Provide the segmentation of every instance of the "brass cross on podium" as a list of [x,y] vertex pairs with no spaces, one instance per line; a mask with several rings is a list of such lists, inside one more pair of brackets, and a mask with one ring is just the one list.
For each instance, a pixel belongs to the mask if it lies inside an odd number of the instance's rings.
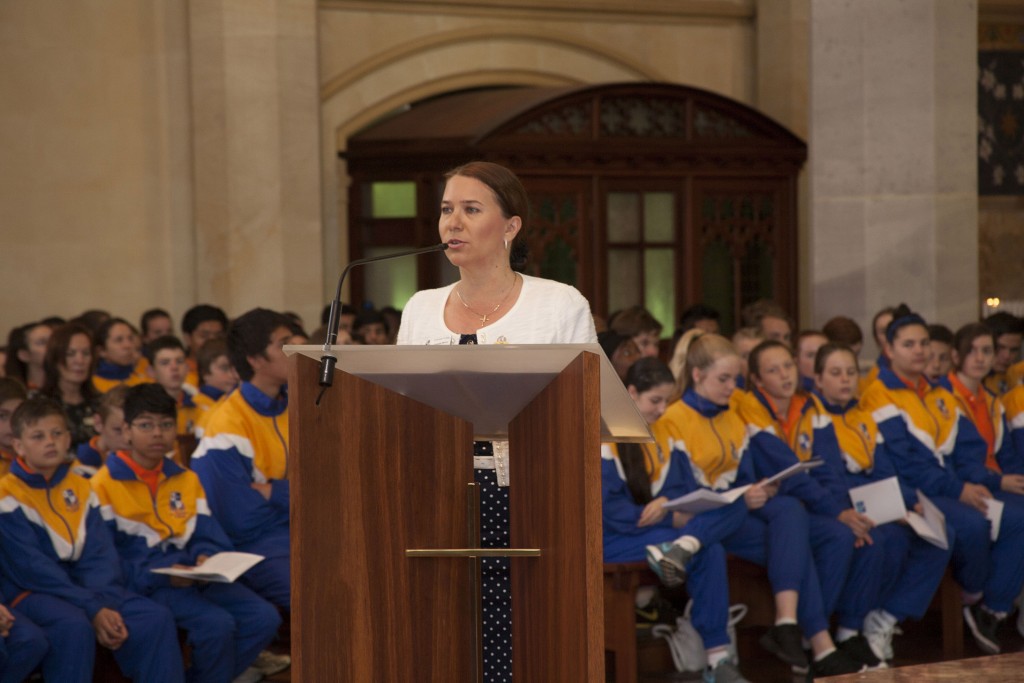
[[471,559],[472,565],[470,586],[472,602],[475,606],[474,621],[475,679],[479,683],[483,680],[482,606],[481,585],[481,557],[541,557],[541,549],[484,548],[480,547],[481,538],[480,529],[480,494],[479,485],[475,483],[468,483],[467,500],[467,547],[452,549],[406,549],[406,556],[412,558],[460,557]]

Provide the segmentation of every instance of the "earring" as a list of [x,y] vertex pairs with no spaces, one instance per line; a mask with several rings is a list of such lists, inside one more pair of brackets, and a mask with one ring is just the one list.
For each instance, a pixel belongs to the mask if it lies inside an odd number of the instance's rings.
[[505,250],[507,251],[509,247],[509,244],[507,239],[505,239],[504,241],[503,239]]

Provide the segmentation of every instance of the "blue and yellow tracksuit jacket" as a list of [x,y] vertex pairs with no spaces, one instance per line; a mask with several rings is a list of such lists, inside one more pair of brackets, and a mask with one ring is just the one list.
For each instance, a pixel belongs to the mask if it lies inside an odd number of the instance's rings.
[[169,577],[151,572],[154,568],[168,567],[174,564],[194,565],[200,555],[211,555],[232,549],[229,539],[211,514],[203,488],[194,472],[181,467],[168,458],[163,460],[155,497],[146,482],[142,481],[124,459],[130,457],[127,453],[121,452],[108,458],[107,463],[90,481],[99,501],[101,514],[113,534],[129,588],[146,596],[158,588],[170,586]]
[[79,444],[76,450],[76,456],[79,463],[97,469],[102,467],[110,452],[101,452],[99,444],[99,435],[92,437],[89,441]]
[[4,595],[15,596],[25,592],[45,594],[59,598],[83,610],[91,621],[102,607],[117,610],[127,596],[123,588],[120,562],[113,542],[100,514],[98,501],[87,480],[69,471],[70,464],[61,465],[49,481],[28,469],[20,459],[12,463],[11,472],[0,480],[0,586]]
[[209,385],[203,385],[198,389],[197,393],[191,396],[191,401],[198,409],[195,415],[195,428],[194,432],[197,438],[201,438],[205,432],[205,426],[209,419],[212,412],[222,401],[226,397],[226,393]]
[[[286,393],[277,398],[268,397],[247,381],[230,394],[212,413],[204,434],[190,463],[207,493],[212,512],[236,548],[270,557],[283,557],[289,554],[288,539],[290,491],[288,478],[288,422]],[[270,483],[272,491],[269,501],[251,487],[251,483]]]
[[944,377],[937,382],[952,395],[962,415],[971,426],[967,428],[972,438],[976,436],[985,444],[980,467],[976,461],[977,453],[970,451],[973,460],[965,463],[963,458],[958,457],[956,461],[962,478],[973,483],[980,483],[994,491],[1000,490],[1001,474],[1024,474],[1024,455],[1019,452],[1009,435],[1007,417],[1004,402],[986,388],[981,393],[992,423],[994,440],[992,446],[995,461],[1000,471],[996,472],[985,466],[988,458],[988,445],[975,425],[975,417],[971,408],[960,394],[954,390],[948,377]]
[[735,412],[726,406],[718,406],[703,398],[691,389],[687,389],[682,398],[672,404],[651,428],[656,444],[645,444],[648,464],[651,468],[652,494],[675,498],[702,487],[720,491],[756,482],[752,461],[747,456],[749,445],[748,430]]
[[1020,458],[1024,459],[1024,383],[1016,386],[1004,395],[1001,401],[1005,411],[1007,438],[1013,445],[1014,450]]
[[[828,403],[818,392],[811,394],[793,436],[793,446],[799,459],[805,461],[812,457],[820,457],[825,464],[812,471],[812,475],[839,500],[849,503],[848,490],[852,488],[898,475],[885,452],[877,446],[883,439],[871,415],[860,407],[855,399],[843,407]],[[917,501],[916,493],[899,481],[906,507],[911,508]]]
[[[759,479],[771,476],[798,462],[797,455],[789,444],[781,422],[775,414],[769,402],[759,390],[754,388],[744,396],[739,405],[739,416],[749,429],[751,454],[756,475]],[[811,513],[832,518],[837,517],[847,506],[841,505],[817,479],[804,472],[782,481],[778,493],[800,499]],[[808,403],[801,394],[798,405],[799,410],[806,409]]]
[[960,460],[969,471],[979,465],[984,468],[986,445],[969,420],[959,410],[956,399],[946,389],[923,382],[920,393],[909,387],[889,368],[882,368],[878,378],[861,397],[860,406],[870,413],[883,436],[882,447],[906,484],[914,489],[919,489],[929,496],[942,496],[958,500],[963,488],[963,480],[954,461]]
[[92,384],[100,394],[105,393],[120,385],[133,386],[154,381],[149,376],[138,371],[138,366],[125,366],[116,364],[106,360],[100,360],[92,377]]

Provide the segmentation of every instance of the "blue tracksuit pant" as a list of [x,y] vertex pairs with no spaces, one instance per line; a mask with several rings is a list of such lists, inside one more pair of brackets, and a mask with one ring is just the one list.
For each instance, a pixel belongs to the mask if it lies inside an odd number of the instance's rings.
[[804,633],[808,638],[828,627],[818,576],[811,554],[811,536],[809,516],[800,501],[787,496],[775,496],[760,509],[746,516],[740,529],[721,542],[726,551],[766,568],[773,594],[788,590],[799,591],[798,620]]
[[[693,600],[691,615],[692,624],[702,638],[705,648],[709,649],[727,644],[729,640],[727,629],[729,601],[725,552],[718,543],[707,544],[701,538],[702,548],[686,565],[687,577],[687,590]],[[646,559],[646,546],[672,542],[684,535],[693,535],[690,530],[690,523],[680,529],[663,526],[649,528],[635,535],[606,538],[604,556],[605,562],[640,562]]]
[[838,604],[849,574],[855,549],[855,537],[851,529],[837,519],[809,513],[809,528],[812,553],[819,582],[824,614],[826,618],[834,612]]
[[[953,528],[955,539],[952,556],[952,566],[955,578],[967,593],[983,593],[983,604],[994,612],[1010,612],[1024,582],[1024,530],[1024,506],[1009,501],[1004,508],[999,538],[993,543],[990,539],[990,524],[982,513],[954,499],[941,497],[931,499],[945,516],[948,526]],[[1009,495],[999,491],[994,496],[1001,500],[1008,500]]]
[[[118,610],[130,635],[124,644],[113,653],[123,673],[134,681],[177,683],[185,681],[181,652],[177,644],[177,634],[172,615],[166,608],[140,596],[129,594]],[[90,621],[84,611],[65,601],[50,595],[31,593],[18,603],[18,610],[38,625],[53,645],[42,666],[44,680],[65,683],[89,683],[92,679],[96,644],[95,635]]]
[[[268,555],[266,551],[267,539],[261,539],[254,544],[235,547],[239,551],[264,555],[265,559],[240,576],[239,581],[276,606],[287,612],[291,611],[291,604],[290,555]],[[289,541],[286,535],[283,539],[271,542],[275,546],[282,544],[287,548]]]
[[[848,577],[837,607],[839,626],[858,631],[862,629],[864,618],[869,611],[881,607],[901,621],[907,618],[919,618],[924,615],[940,583],[952,550],[943,550],[918,537],[908,525],[893,523],[887,523],[871,530],[873,544],[855,550]],[[952,544],[955,532],[949,527],[947,532]]]
[[188,681],[196,683],[229,683],[252,663],[260,652],[272,641],[281,622],[280,616],[274,606],[243,585],[213,583],[184,588],[160,588],[148,597],[154,601],[165,606],[171,611],[178,626],[185,631],[192,650],[192,664],[186,673]]
[[25,615],[17,609],[11,609],[15,621],[7,637],[0,639],[0,683],[22,683],[40,664],[50,648],[44,632]]

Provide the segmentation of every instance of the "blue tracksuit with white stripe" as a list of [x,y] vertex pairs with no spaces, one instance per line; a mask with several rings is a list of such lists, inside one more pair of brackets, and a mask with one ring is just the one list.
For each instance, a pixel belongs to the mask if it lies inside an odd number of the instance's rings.
[[957,407],[956,399],[943,387],[929,384],[922,378],[914,388],[907,384],[890,368],[883,368],[861,398],[861,407],[871,414],[884,440],[876,449],[883,451],[907,486],[921,491],[941,509],[949,526],[955,530],[952,560],[954,576],[967,593],[983,593],[983,604],[995,613],[1010,612],[1024,582],[1024,516],[1019,506],[1007,504],[1004,509],[999,538],[994,542],[990,540],[990,525],[984,514],[958,500],[965,483],[958,471],[969,471],[979,456],[983,465],[987,446],[969,420]]
[[[849,575],[837,607],[839,626],[859,631],[867,612],[881,607],[901,621],[907,617],[919,618],[924,615],[941,580],[952,551],[939,548],[918,537],[908,525],[890,521],[870,531],[873,544],[863,546],[855,551]],[[844,406],[831,405],[819,394],[813,393],[795,430],[794,440],[798,457],[804,461],[813,456],[821,458],[825,464],[810,472],[842,505],[850,504],[849,489],[897,476],[883,449],[875,448],[882,438],[869,413],[859,409],[855,400]],[[916,495],[901,484],[905,504],[910,508],[916,500]],[[955,539],[954,530],[946,525],[951,548]]]
[[[250,383],[244,382],[227,396],[206,422],[203,436],[191,460],[191,467],[199,477],[207,494],[211,510],[237,550],[263,555],[266,559],[247,572],[240,580],[277,606],[290,611],[290,562],[288,452],[287,394],[270,398]],[[269,500],[251,486],[255,483],[271,485]]]
[[[811,554],[808,516],[800,502],[788,496],[776,495],[759,510],[748,511],[742,497],[731,505],[697,515],[680,531],[698,538],[703,545],[719,543],[730,553],[766,568],[773,593],[791,590],[799,591],[798,620],[808,638],[828,627],[816,569]],[[659,494],[673,499],[701,488],[720,491],[755,482],[755,473],[749,453],[748,429],[733,409],[713,404],[689,388],[680,400],[673,403],[652,427],[657,449],[668,455],[671,465],[655,477],[660,483]]]

